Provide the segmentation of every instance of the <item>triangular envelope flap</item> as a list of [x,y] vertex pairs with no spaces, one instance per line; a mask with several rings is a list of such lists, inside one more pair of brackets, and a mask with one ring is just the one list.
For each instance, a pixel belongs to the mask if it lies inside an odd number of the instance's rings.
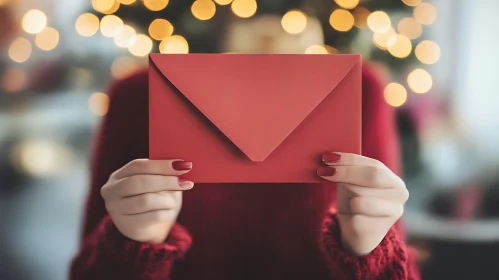
[[314,109],[340,82],[360,59],[360,55],[269,55],[207,54],[167,55],[153,54],[149,57],[162,74],[201,112],[244,153],[253,161],[263,161]]

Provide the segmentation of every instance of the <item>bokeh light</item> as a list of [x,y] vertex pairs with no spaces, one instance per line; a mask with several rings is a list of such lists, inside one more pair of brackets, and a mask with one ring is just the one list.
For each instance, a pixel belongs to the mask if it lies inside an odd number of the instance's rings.
[[142,57],[147,55],[151,52],[153,45],[152,39],[146,35],[142,34],[138,34],[135,41],[132,45],[128,47],[129,52],[133,55],[138,57]]
[[220,5],[227,5],[231,3],[233,1],[231,0],[215,0],[216,3]]
[[319,45],[311,45],[305,50],[305,54],[328,54],[328,50],[323,46]]
[[119,57],[115,58],[111,66],[111,74],[113,78],[119,80],[125,78],[129,76],[135,72],[140,68],[140,64],[137,60],[132,57],[128,56],[121,56],[123,57]]
[[416,20],[420,23],[422,24],[429,25],[435,22],[437,18],[437,11],[435,7],[432,4],[428,3],[422,3],[420,4],[414,8],[413,15]]
[[345,32],[350,30],[353,26],[354,22],[354,17],[349,11],[342,9],[337,9],[331,13],[329,20],[330,25],[336,30],[341,32]]
[[89,13],[84,13],[78,17],[75,23],[75,27],[78,34],[82,36],[88,37],[92,36],[98,32],[99,28],[99,19],[96,15]]
[[105,13],[111,10],[115,4],[116,1],[114,0],[92,0],[92,6],[94,10],[101,13]]
[[83,68],[75,67],[75,68],[71,70],[71,73],[70,78],[73,85],[77,88],[85,88],[89,87],[92,83],[94,79],[94,76],[92,72],[87,69]]
[[42,11],[35,9],[31,9],[25,13],[22,19],[22,29],[26,32],[31,34],[35,34],[40,32],[46,27],[47,23],[47,16]]
[[396,34],[395,30],[392,28],[390,28],[387,32],[379,33],[374,33],[373,36],[373,41],[375,45],[379,48],[383,50],[386,50],[388,45],[388,41],[392,36]]
[[159,11],[165,9],[169,2],[168,0],[143,0],[143,3],[146,8],[152,11]]
[[333,47],[328,45],[324,45],[324,48],[327,50],[328,54],[337,54],[340,52],[335,48]]
[[366,8],[364,7],[357,7],[352,13],[354,17],[354,26],[358,28],[364,28],[367,24],[367,19],[371,12]]
[[160,43],[159,48],[160,53],[167,54],[185,54],[189,52],[189,46],[187,40],[183,37],[179,35],[172,35],[164,40]]
[[8,53],[9,57],[14,61],[20,63],[25,62],[30,56],[32,52],[32,46],[30,42],[26,39],[24,38],[16,38],[11,44],[9,48]]
[[368,16],[367,20],[367,24],[368,26],[373,32],[382,33],[386,32],[390,29],[391,25],[391,21],[389,17],[385,12],[381,11],[375,11]]
[[127,48],[134,44],[134,43],[136,39],[136,32],[134,28],[128,25],[124,25],[122,30],[114,37],[114,41],[117,46],[123,48]]
[[414,18],[408,17],[409,18],[405,18],[400,21],[397,27],[400,34],[404,35],[410,39],[412,40],[416,39],[421,36],[423,30],[421,24],[416,20]]
[[130,5],[136,2],[136,0],[118,0],[118,2],[120,2],[122,4],[126,5]]
[[164,39],[172,35],[174,31],[174,27],[173,26],[168,20],[159,18],[151,22],[148,29],[149,35],[154,39],[159,41]]
[[194,17],[200,20],[208,20],[212,18],[215,15],[216,11],[216,7],[215,3],[211,0],[195,0],[191,7],[191,11]]
[[390,54],[398,58],[404,58],[410,55],[410,54],[412,50],[412,44],[410,40],[405,36],[400,34],[396,34],[391,36],[387,43],[387,48]]
[[25,72],[22,68],[16,67],[8,67],[4,72],[2,76],[1,83],[2,87],[5,92],[11,93],[15,93],[21,91],[26,87],[27,83],[27,76]]
[[284,30],[288,33],[292,34],[296,34],[300,33],[306,28],[307,22],[307,16],[302,12],[298,10],[292,10],[290,11],[289,11],[283,16],[281,20],[281,24]]
[[252,16],[256,13],[257,9],[257,4],[255,0],[234,0],[231,5],[231,9],[234,14],[239,17],[244,18],[248,18]]
[[391,83],[386,86],[386,87],[384,91],[384,97],[386,102],[391,106],[395,107],[399,107],[403,105],[406,102],[407,98],[407,91],[404,86],[398,83]]
[[123,30],[124,24],[122,20],[118,17],[114,15],[105,15],[101,20],[100,25],[100,29],[102,34],[107,37],[113,37],[115,36]]
[[339,6],[345,9],[352,9],[356,7],[359,3],[359,0],[334,0]]
[[409,6],[416,6],[420,4],[421,0],[402,0],[403,3]]
[[426,64],[433,64],[437,62],[439,60],[440,56],[440,48],[438,44],[432,41],[428,40],[424,40],[417,45],[415,49],[415,54],[418,60],[423,63]]
[[416,69],[414,70],[408,74],[407,82],[409,87],[414,93],[421,94],[427,93],[432,87],[433,82],[432,79],[431,75],[425,70],[421,69]]
[[107,94],[100,92],[96,92],[90,95],[88,103],[90,111],[95,114],[99,116],[103,116],[107,114],[109,105],[109,97]]
[[120,7],[120,3],[116,0],[114,0],[113,3],[113,4],[110,9],[103,11],[104,14],[112,14],[116,12],[119,8]]
[[59,32],[55,29],[50,27],[46,27],[46,28],[36,35],[35,42],[38,48],[42,49],[40,50],[48,51],[52,50],[58,45],[59,41]]

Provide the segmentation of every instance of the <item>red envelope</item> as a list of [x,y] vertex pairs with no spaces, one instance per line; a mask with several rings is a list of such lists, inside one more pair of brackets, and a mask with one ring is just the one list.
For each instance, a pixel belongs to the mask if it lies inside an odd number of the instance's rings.
[[235,54],[151,54],[149,70],[149,150],[151,159],[182,159],[193,162],[193,169],[185,176],[197,183],[288,182],[321,182],[316,173],[322,153],[332,151],[347,152],[361,154],[361,59],[359,55],[271,55]]

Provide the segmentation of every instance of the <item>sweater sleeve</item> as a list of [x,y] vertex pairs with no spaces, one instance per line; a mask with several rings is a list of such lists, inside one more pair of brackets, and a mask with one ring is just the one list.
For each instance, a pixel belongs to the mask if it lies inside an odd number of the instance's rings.
[[98,279],[169,279],[172,268],[176,259],[181,258],[191,245],[191,238],[187,230],[178,224],[174,225],[166,241],[159,245],[153,245],[136,242],[127,238],[120,233],[107,214],[104,202],[100,195],[100,189],[107,181],[111,173],[135,158],[148,158],[148,102],[147,73],[142,73],[112,85],[109,94],[110,98],[109,109],[98,132],[92,157],[91,170],[91,184],[86,206],[82,242],[78,253],[72,263],[70,271],[70,280]]
[[[369,254],[359,258],[351,256],[342,249],[340,228],[333,209],[326,217],[323,230],[322,240],[328,265],[334,274],[333,279],[388,279],[397,280],[408,279],[415,280],[420,278],[414,250],[405,244],[405,236],[402,221],[398,221],[388,232],[380,244]],[[362,78],[363,96],[363,113],[362,120],[363,124],[362,155],[379,160],[396,173],[400,173],[398,150],[398,143],[394,113],[393,109],[386,104],[383,95],[383,84],[371,65],[363,68]]]

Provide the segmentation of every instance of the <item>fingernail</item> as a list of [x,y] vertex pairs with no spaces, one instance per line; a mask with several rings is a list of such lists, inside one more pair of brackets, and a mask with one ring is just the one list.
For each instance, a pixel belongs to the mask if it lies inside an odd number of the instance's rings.
[[322,161],[326,163],[336,163],[340,161],[341,157],[341,155],[336,153],[326,153],[322,155]]
[[179,178],[179,186],[182,188],[192,188],[194,184],[193,182],[185,179]]
[[332,176],[336,173],[336,169],[333,167],[322,167],[318,169],[317,170],[317,174],[320,176],[324,176],[329,177],[327,176]]
[[172,164],[172,168],[175,170],[180,171],[184,171],[192,169],[192,162],[182,161],[174,161]]

